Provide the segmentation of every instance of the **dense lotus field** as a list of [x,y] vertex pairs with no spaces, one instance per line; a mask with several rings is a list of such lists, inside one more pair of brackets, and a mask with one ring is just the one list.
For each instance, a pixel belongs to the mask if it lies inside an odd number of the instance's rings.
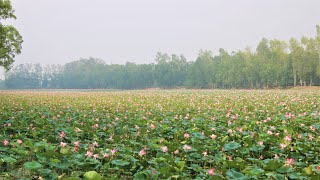
[[178,90],[151,90],[147,91],[89,92],[44,92],[6,91],[0,92],[0,176],[9,179],[156,179],[320,179],[320,92],[315,90]]

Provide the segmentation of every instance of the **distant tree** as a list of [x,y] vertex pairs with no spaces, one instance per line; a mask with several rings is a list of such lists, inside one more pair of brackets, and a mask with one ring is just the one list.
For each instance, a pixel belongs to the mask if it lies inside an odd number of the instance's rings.
[[82,59],[68,63],[63,66],[57,65],[49,65],[42,68],[39,64],[27,64],[19,65],[11,69],[6,75],[5,83],[8,88],[103,88],[130,89],[140,89],[153,87],[168,88],[174,88],[182,86],[193,88],[262,88],[283,87],[301,85],[320,85],[320,27],[317,25],[317,35],[313,38],[309,38],[303,37],[299,40],[292,38],[288,43],[277,39],[269,40],[264,38],[259,43],[255,51],[247,48],[242,51],[234,52],[228,52],[223,49],[219,49],[219,54],[213,56],[212,51],[201,50],[196,60],[189,63],[183,55],[169,55],[165,53],[157,53],[155,60],[156,64],[137,64],[129,62],[123,65],[117,64],[108,65],[103,60],[92,58],[86,59]]
[[92,58],[88,58],[90,59],[82,59],[65,64],[62,71],[62,75],[61,79],[62,83],[61,87],[64,88],[76,88],[80,89],[95,88],[102,88],[103,86],[104,80],[103,75],[105,68],[105,64],[103,60]]
[[42,88],[61,88],[62,78],[62,72],[63,66],[61,65],[47,65],[43,67],[42,82]]
[[5,81],[1,79],[0,80],[0,89],[4,89],[5,87]]
[[170,88],[174,87],[181,86],[183,85],[186,78],[187,72],[187,63],[186,58],[182,55],[180,56],[173,54],[170,57],[168,54],[158,53],[157,54],[155,61],[158,63],[155,65],[154,74],[155,84],[158,86],[166,88]]
[[16,55],[21,53],[22,43],[23,42],[22,37],[19,33],[13,26],[9,25],[3,25],[1,21],[3,20],[13,18],[11,19],[16,19],[13,8],[12,8],[10,0],[0,0],[0,66],[3,66],[6,70],[10,69]]
[[205,51],[201,50],[196,60],[189,69],[187,84],[189,86],[199,88],[208,88],[208,87],[213,85],[214,81],[214,71],[215,69],[213,63],[213,56],[211,51]]
[[38,64],[21,64],[17,66],[16,66],[9,71],[5,74],[5,83],[7,88],[20,89],[32,89],[39,88],[41,87],[42,73],[42,67]]
[[270,85],[278,87],[280,86],[284,87],[289,85],[291,81],[292,77],[292,71],[289,60],[288,51],[288,47],[287,42],[274,39],[269,42],[270,44],[271,55],[272,71],[268,73],[273,74],[272,79],[273,83]]
[[317,34],[315,38],[316,48],[316,49],[318,56],[317,71],[316,69],[318,78],[320,78],[320,26],[318,25],[316,26]]
[[[304,65],[305,63],[304,69],[305,67],[304,72],[305,80],[307,81],[310,86],[314,84],[315,79],[317,75],[317,67],[319,62],[318,58],[319,58],[317,50],[316,40],[312,38],[310,38],[302,37],[301,41],[304,48]],[[306,81],[305,84],[306,85],[307,85]]]

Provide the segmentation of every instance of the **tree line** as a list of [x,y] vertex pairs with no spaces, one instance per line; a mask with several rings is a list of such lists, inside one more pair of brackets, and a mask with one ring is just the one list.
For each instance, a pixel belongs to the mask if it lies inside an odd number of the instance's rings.
[[179,87],[196,88],[269,88],[295,86],[320,85],[320,27],[317,25],[317,33],[316,37],[312,38],[303,37],[300,39],[291,38],[288,42],[276,39],[270,40],[264,38],[260,41],[255,50],[247,48],[236,52],[228,52],[220,48],[218,55],[213,55],[212,51],[200,51],[195,61],[189,61],[182,55],[169,55],[165,53],[157,53],[155,63],[147,64],[137,64],[128,62],[124,65],[114,64],[106,64],[103,60],[92,58],[82,59],[68,63],[64,65],[50,65],[42,66],[39,64],[21,64],[16,66],[6,73],[4,83],[6,88],[13,89],[45,88],[92,89],[100,88],[121,89],[139,89],[159,87],[160,88],[175,88]]

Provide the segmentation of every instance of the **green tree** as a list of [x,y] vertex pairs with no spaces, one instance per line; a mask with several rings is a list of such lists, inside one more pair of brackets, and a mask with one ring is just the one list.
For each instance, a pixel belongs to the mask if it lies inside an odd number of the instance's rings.
[[315,80],[318,62],[318,55],[316,47],[316,43],[315,39],[303,37],[301,40],[302,44],[304,48],[304,59],[303,57],[304,63],[304,69],[305,85],[307,85],[307,81],[310,86],[314,84],[314,80]]
[[16,66],[6,73],[5,78],[5,83],[7,88],[20,89],[32,89],[39,88],[41,87],[42,75],[42,67],[38,64],[21,64],[17,66]]
[[318,60],[317,71],[317,75],[319,79],[320,77],[320,27],[318,24],[316,27],[317,32],[317,36],[315,37],[316,47],[317,52],[318,56]]
[[189,69],[188,77],[187,80],[186,84],[191,87],[202,88],[207,88],[213,86],[214,80],[214,74],[213,59],[212,52],[210,51],[205,51],[201,50],[199,53],[197,60],[192,65]]
[[22,41],[23,43],[22,37],[19,33],[13,26],[9,25],[4,25],[1,21],[2,21],[6,19],[16,19],[16,17],[14,14],[14,10],[12,7],[10,0],[0,0],[0,62],[0,66],[3,66],[6,70],[10,70],[11,66],[14,61],[15,56],[21,53],[22,45],[21,47]]
[[274,74],[272,78],[273,84],[271,85],[279,87],[280,86],[284,87],[289,85],[292,71],[291,68],[288,55],[288,46],[286,42],[275,39],[270,41],[271,59],[271,67],[272,71],[268,73]]

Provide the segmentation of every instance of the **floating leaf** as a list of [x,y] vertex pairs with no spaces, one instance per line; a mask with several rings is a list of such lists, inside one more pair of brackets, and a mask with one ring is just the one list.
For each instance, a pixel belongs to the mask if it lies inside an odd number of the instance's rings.
[[291,172],[294,170],[289,166],[285,166],[287,165],[283,166],[277,169],[277,172],[282,173],[286,173]]
[[119,160],[115,160],[111,161],[112,164],[121,166],[125,166],[130,164],[130,162],[118,159]]
[[238,149],[238,148],[242,146],[238,143],[236,142],[231,142],[229,143],[224,145],[224,150],[227,151]]
[[89,180],[101,180],[101,176],[95,171],[90,171],[88,172],[87,172],[82,176]]
[[226,173],[229,178],[230,179],[231,179],[246,180],[250,178],[241,173],[231,169],[232,170],[227,171],[227,173]]
[[27,162],[23,164],[24,168],[28,169],[29,170],[34,170],[38,169],[42,167],[42,164],[39,163],[35,161],[31,162]]
[[49,175],[52,171],[49,169],[40,169],[36,170],[41,174],[44,175]]
[[5,157],[4,156],[3,161],[7,163],[12,163],[10,164],[15,163],[17,162],[17,160],[11,157]]
[[282,162],[281,164],[278,160],[272,159],[273,160],[267,159],[269,160],[263,161],[265,162],[264,169],[273,171],[274,170],[275,170],[282,166]]
[[306,167],[303,169],[303,170],[305,174],[310,175],[312,174],[312,167],[310,166]]

